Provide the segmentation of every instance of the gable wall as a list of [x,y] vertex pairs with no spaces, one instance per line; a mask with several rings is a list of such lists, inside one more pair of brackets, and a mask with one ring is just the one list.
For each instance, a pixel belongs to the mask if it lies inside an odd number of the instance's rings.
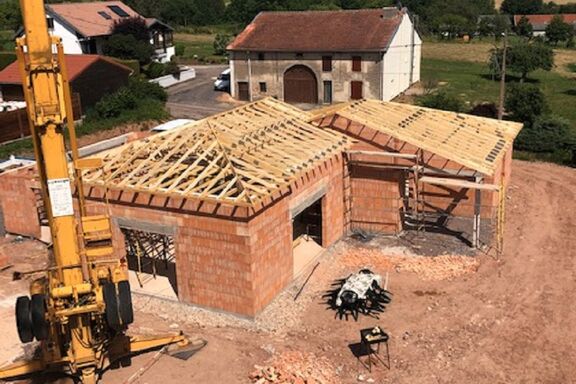
[[[391,100],[407,89],[411,84],[420,81],[420,75],[421,48],[422,42],[418,34],[413,28],[413,24],[409,16],[405,14],[396,34],[391,42],[389,47],[384,56],[383,65],[382,100],[388,101]],[[414,43],[414,47],[412,50],[412,43]]]
[[64,54],[82,54],[82,48],[79,40],[75,32],[71,30],[60,22],[58,19],[54,19],[54,28],[52,32],[51,30],[51,35],[61,37],[64,49]]

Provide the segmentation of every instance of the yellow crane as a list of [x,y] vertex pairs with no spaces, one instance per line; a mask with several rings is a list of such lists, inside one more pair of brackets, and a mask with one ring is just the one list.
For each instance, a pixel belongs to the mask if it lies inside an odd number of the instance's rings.
[[[30,288],[30,296],[18,297],[16,304],[16,317],[19,336],[22,342],[40,341],[40,352],[37,358],[0,367],[0,380],[23,376],[38,372],[61,371],[73,376],[85,384],[95,384],[107,366],[132,354],[172,344],[186,345],[190,342],[183,334],[149,337],[130,337],[126,335],[127,326],[133,322],[133,312],[126,263],[113,256],[111,227],[108,215],[87,216],[81,176],[83,170],[102,166],[100,159],[79,159],[76,141],[70,92],[61,39],[49,35],[43,0],[20,0],[25,36],[16,41],[16,50],[22,78],[38,171],[52,235],[53,265],[45,271],[44,277],[34,280]],[[73,175],[70,174],[65,142],[66,129],[68,133],[72,156]],[[77,197],[77,210],[74,209],[73,192]]]

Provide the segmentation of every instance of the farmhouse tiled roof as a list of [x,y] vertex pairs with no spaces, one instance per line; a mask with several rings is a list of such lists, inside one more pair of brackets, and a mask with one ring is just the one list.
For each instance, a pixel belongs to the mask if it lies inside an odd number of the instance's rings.
[[564,22],[574,25],[576,28],[576,14],[558,14],[560,15],[552,14],[536,14],[532,15],[514,15],[514,25],[518,25],[520,19],[524,16],[526,17],[535,30],[544,30],[546,27],[552,20],[556,16],[561,16]]
[[384,51],[390,44],[402,20],[403,16],[407,11],[394,8],[328,11],[278,12],[262,12],[243,30],[227,48],[232,51],[322,52],[351,52]]
[[[125,69],[126,71],[131,72],[131,69],[111,59],[98,55],[65,55],[66,65],[68,73],[68,77],[69,81],[72,81],[89,67],[98,61],[103,60]],[[22,84],[22,80],[18,64],[17,62],[13,62],[1,71],[0,72],[0,84]]]
[[65,25],[79,33],[85,37],[91,37],[109,35],[115,22],[124,18],[112,9],[120,9],[120,13],[124,12],[127,17],[141,17],[138,13],[121,1],[104,1],[102,2],[92,2],[70,3],[50,4],[46,5],[48,13],[56,19],[60,21]]

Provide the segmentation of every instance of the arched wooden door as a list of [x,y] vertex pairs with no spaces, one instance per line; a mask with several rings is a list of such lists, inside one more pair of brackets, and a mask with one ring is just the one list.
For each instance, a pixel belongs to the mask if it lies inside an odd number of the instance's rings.
[[305,103],[314,104],[318,103],[318,88],[316,76],[312,70],[306,66],[302,65],[296,65],[289,68],[284,74],[284,101],[290,103]]

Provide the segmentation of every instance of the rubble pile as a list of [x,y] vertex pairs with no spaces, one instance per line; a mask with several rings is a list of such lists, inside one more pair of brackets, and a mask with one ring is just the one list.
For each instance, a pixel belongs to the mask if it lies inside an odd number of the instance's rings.
[[255,371],[250,374],[249,377],[252,383],[257,384],[275,383],[280,384],[334,384],[338,383],[335,371],[327,358],[323,357],[318,357],[311,353],[305,353],[294,351],[290,351],[281,354],[271,359],[266,366],[255,366]]
[[405,254],[401,255],[394,254],[390,255],[384,250],[377,249],[359,248],[354,247],[347,250],[342,259],[342,263],[347,266],[354,269],[366,267],[370,267],[382,273],[386,271],[405,272],[410,272],[415,273],[421,278],[425,280],[449,280],[467,274],[473,273],[478,270],[480,263],[476,258],[467,256],[445,255],[430,257]]

